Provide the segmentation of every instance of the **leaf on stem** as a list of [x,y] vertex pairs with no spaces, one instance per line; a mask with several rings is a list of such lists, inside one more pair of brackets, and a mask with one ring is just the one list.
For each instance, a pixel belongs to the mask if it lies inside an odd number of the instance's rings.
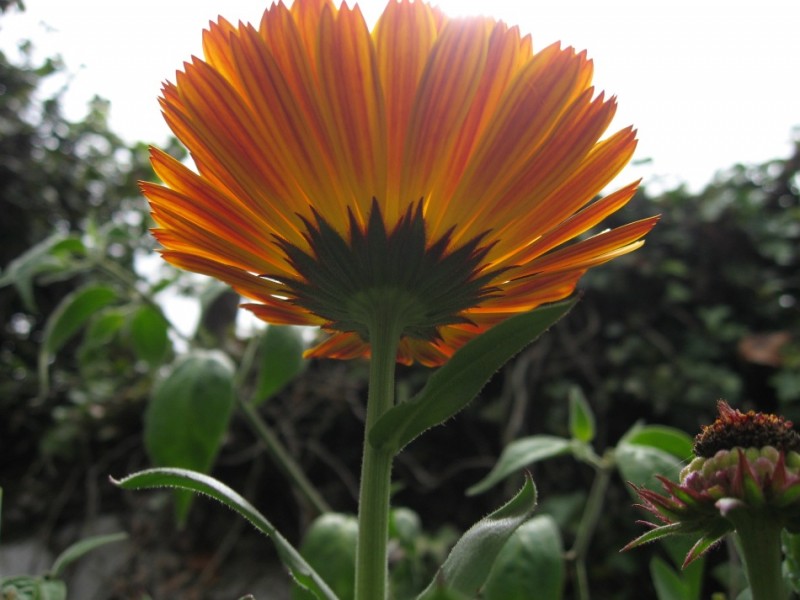
[[243,497],[221,482],[207,475],[182,469],[159,468],[147,470],[132,474],[120,480],[110,480],[115,484],[124,489],[136,490],[163,487],[171,487],[203,494],[215,499],[242,516],[271,539],[284,565],[289,568],[294,579],[298,584],[312,592],[321,600],[338,600],[337,596],[291,544],[276,530],[272,524]]
[[426,590],[419,595],[418,600],[431,600],[440,588],[452,590],[472,598],[476,596],[484,584],[498,555],[512,534],[526,521],[536,505],[537,493],[532,479],[528,476],[523,487],[512,500],[471,527],[458,541]]
[[484,600],[562,600],[566,571],[563,545],[560,532],[554,519],[548,515],[532,518],[520,526],[503,547],[493,566],[483,591]]
[[569,403],[570,407],[569,416],[569,427],[572,438],[584,443],[589,443],[594,439],[595,433],[595,418],[590,406],[581,389],[577,386],[573,386],[570,390],[569,395]]
[[[225,355],[215,352],[194,352],[177,363],[162,381],[156,385],[145,415],[144,440],[145,446],[152,461],[156,466],[185,468],[201,472],[209,472],[224,437],[234,404],[234,372],[229,360]],[[176,494],[176,511],[179,521],[185,521],[193,495],[181,492]]]
[[484,492],[510,475],[519,472],[528,465],[550,458],[568,453],[572,445],[571,441],[565,438],[547,435],[537,435],[519,439],[511,443],[505,448],[496,464],[485,478],[467,490],[467,495],[476,495]]
[[510,318],[468,342],[431,376],[422,390],[411,400],[393,407],[382,416],[369,432],[369,441],[373,446],[387,448],[397,452],[423,432],[446,421],[464,408],[480,391],[488,381],[504,364],[532,342],[568,312],[577,301],[573,300],[545,306]]

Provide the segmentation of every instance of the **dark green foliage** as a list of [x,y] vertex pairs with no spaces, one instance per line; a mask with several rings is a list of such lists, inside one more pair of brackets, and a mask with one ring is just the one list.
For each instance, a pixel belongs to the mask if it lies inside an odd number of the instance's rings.
[[[420,515],[425,531],[464,530],[511,495],[518,480],[465,500],[464,491],[487,475],[506,445],[520,438],[573,435],[591,444],[600,456],[638,421],[678,428],[691,435],[714,419],[716,400],[724,397],[734,408],[779,411],[797,422],[800,416],[800,143],[791,157],[761,165],[731,167],[699,194],[681,188],[653,197],[645,189],[609,227],[660,212],[663,218],[639,251],[591,271],[582,282],[582,298],[569,315],[506,366],[464,411],[412,443],[396,460],[394,505],[407,505]],[[0,269],[0,313],[3,323],[0,351],[0,480],[5,486],[4,536],[67,520],[81,521],[89,510],[84,489],[99,490],[95,505],[119,507],[121,493],[95,481],[148,466],[141,443],[144,409],[158,370],[191,344],[212,346],[228,355],[238,367],[247,361],[246,341],[233,334],[235,295],[201,307],[202,335],[181,339],[151,298],[167,289],[191,295],[201,304],[197,283],[162,266],[148,280],[134,271],[135,256],[154,256],[154,245],[136,180],[152,178],[144,144],[128,145],[107,129],[108,103],[96,99],[81,122],[68,122],[60,112],[60,97],[40,98],[40,84],[62,70],[58,60],[15,65],[0,53]],[[254,367],[236,383],[256,400],[262,413],[336,510],[354,512],[362,430],[365,370],[363,362],[312,361],[300,377],[289,381],[257,379]],[[616,475],[607,492],[604,513],[590,548],[590,581],[609,598],[655,597],[647,567],[658,545],[620,555],[617,551],[640,532],[627,486]],[[266,460],[247,462],[262,453],[235,417],[220,450],[225,481],[246,482],[256,502],[295,542],[309,517],[291,495],[271,491],[284,475]],[[565,547],[570,548],[591,479],[589,469],[548,445],[547,459],[531,466],[543,508],[558,523]],[[38,366],[49,327],[58,325],[59,305],[88,286],[112,290],[81,316],[77,328],[63,322],[45,363],[51,386],[44,395]],[[634,471],[647,435],[670,444],[663,430],[639,429],[620,459]],[[414,397],[431,371],[399,367],[400,397]],[[567,418],[576,386],[582,390],[595,421]],[[659,561],[654,561],[663,583],[679,582]],[[701,598],[726,588],[708,579]],[[258,346],[252,346],[251,365],[268,359]],[[710,553],[707,561],[721,563],[725,552]],[[20,3],[4,0],[0,12]],[[572,593],[568,567],[566,598]],[[656,463],[660,457],[648,454],[645,462]]]

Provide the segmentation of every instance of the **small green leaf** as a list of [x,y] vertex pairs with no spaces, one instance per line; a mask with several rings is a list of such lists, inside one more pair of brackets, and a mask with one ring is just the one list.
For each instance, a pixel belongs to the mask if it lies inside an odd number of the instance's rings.
[[[328,513],[320,516],[314,521],[306,534],[300,549],[300,553],[340,598],[353,598],[355,591],[355,578],[356,546],[358,535],[358,522],[355,517],[336,513]],[[295,600],[308,600],[314,598],[309,591],[295,588],[292,593]]]
[[48,319],[45,328],[43,342],[43,350],[49,358],[59,351],[97,312],[118,300],[118,296],[115,290],[109,286],[92,284],[77,290],[67,295],[59,304]]
[[561,600],[563,593],[566,572],[563,546],[558,526],[550,516],[540,516],[527,521],[517,529],[502,549],[496,560],[484,587],[482,599],[490,600]]
[[[145,446],[154,464],[160,466],[179,467],[207,473],[218,451],[227,428],[234,402],[233,368],[227,356],[216,352],[199,352],[185,356],[155,388],[145,415],[144,438]],[[176,510],[179,521],[184,522],[193,496],[179,492],[176,496]]]
[[535,485],[530,477],[526,477],[525,484],[517,495],[504,506],[481,520],[468,530],[458,541],[426,590],[419,596],[417,600],[431,600],[438,587],[442,587],[461,593],[472,599],[476,596],[486,580],[497,556],[516,529],[525,522],[535,507],[537,495]]
[[0,277],[0,287],[13,284],[16,288],[26,309],[32,312],[36,311],[33,289],[34,281],[38,275],[57,273],[61,271],[71,271],[74,266],[73,255],[83,255],[86,251],[85,247],[80,238],[72,234],[55,233],[32,247],[9,263],[7,268]]
[[322,600],[338,600],[337,596],[291,544],[281,535],[267,519],[239,494],[224,484],[204,474],[180,469],[161,468],[142,471],[128,476],[118,481],[112,479],[113,483],[124,489],[136,490],[163,487],[173,487],[206,495],[220,502],[242,516],[271,539],[284,565],[289,568],[295,581],[307,588]]
[[657,487],[654,475],[662,475],[672,480],[676,480],[682,467],[691,456],[691,438],[680,430],[659,426],[646,426],[636,425],[623,436],[616,448],[614,454],[616,463],[623,479],[640,486]]
[[543,460],[568,453],[572,445],[569,439],[546,435],[537,435],[519,439],[506,446],[495,466],[485,478],[467,490],[467,495],[475,495],[486,491],[510,475],[518,472],[527,466]]
[[128,536],[124,533],[117,533],[105,535],[95,536],[78,541],[67,548],[57,557],[50,571],[50,577],[55,578],[61,576],[65,568],[89,552],[102,546],[112,543],[126,540]]
[[569,403],[570,407],[569,418],[569,427],[572,438],[585,443],[589,443],[594,439],[595,433],[595,418],[590,406],[581,389],[577,385],[570,388],[569,397]]
[[421,392],[409,401],[393,407],[381,417],[368,434],[370,443],[377,447],[384,447],[396,452],[426,430],[447,420],[464,408],[479,392],[496,371],[567,313],[575,303],[574,300],[545,306],[508,319],[468,342],[431,376]]
[[67,596],[67,591],[65,583],[59,580],[54,580],[43,577],[17,576],[8,578],[0,578],[0,597],[16,600],[66,600]]
[[83,346],[90,348],[95,348],[106,345],[110,342],[123,326],[125,322],[128,310],[114,307],[100,312],[89,324],[85,332],[83,339]]
[[287,384],[303,371],[307,363],[303,358],[305,346],[300,329],[290,326],[269,325],[259,344],[260,365],[256,390],[253,400],[254,405],[258,405],[282,390]]
[[678,573],[662,559],[658,557],[654,557],[650,562],[650,568],[651,578],[657,594],[658,600],[689,600],[689,593],[682,579]]
[[40,396],[46,396],[49,386],[49,364],[55,354],[93,317],[101,310],[118,300],[117,292],[109,286],[92,284],[76,290],[65,297],[51,314],[46,322],[42,344],[39,354]]
[[156,366],[164,360],[170,348],[168,333],[168,323],[160,311],[148,305],[143,305],[136,310],[130,322],[130,331],[132,344],[137,356],[152,366]]
[[800,592],[800,534],[794,533],[789,533],[786,529],[782,533],[782,545],[785,558],[783,565],[783,569],[786,574],[787,579],[795,592]]
[[690,460],[693,455],[693,440],[689,435],[679,429],[657,425],[643,425],[637,424],[624,435],[621,441],[626,443],[653,447],[668,453],[682,460]]

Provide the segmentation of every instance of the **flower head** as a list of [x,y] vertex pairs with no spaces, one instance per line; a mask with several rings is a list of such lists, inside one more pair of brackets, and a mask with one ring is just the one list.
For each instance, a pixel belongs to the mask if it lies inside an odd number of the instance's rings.
[[645,488],[634,486],[643,503],[641,507],[656,516],[660,524],[647,523],[652,529],[629,544],[626,549],[672,534],[694,534],[699,538],[686,557],[685,565],[697,558],[727,534],[760,519],[766,518],[780,529],[800,530],[800,435],[792,429],[792,423],[776,415],[753,412],[742,413],[721,400],[718,404],[719,418],[711,425],[705,426],[695,439],[694,451],[697,456],[681,472],[678,484],[659,476],[667,495],[662,495]]
[[165,259],[180,267],[219,278],[255,302],[244,305],[268,323],[320,325],[331,335],[309,355],[348,358],[370,353],[365,313],[387,305],[404,317],[398,361],[439,365],[466,341],[507,317],[568,296],[585,270],[638,248],[657,219],[647,219],[587,237],[591,229],[634,197],[635,182],[599,200],[598,195],[630,159],[637,142],[631,127],[602,139],[617,105],[591,86],[592,64],[585,53],[553,45],[534,52],[529,36],[489,18],[449,19],[422,1],[391,0],[371,32],[357,7],[336,7],[328,0],[296,0],[290,9],[278,2],[266,11],[258,25],[233,25],[221,18],[203,33],[204,59],[193,57],[164,89],[161,104],[167,122],[194,158],[196,173],[160,150],[152,150],[152,164],[164,185],[144,183]]

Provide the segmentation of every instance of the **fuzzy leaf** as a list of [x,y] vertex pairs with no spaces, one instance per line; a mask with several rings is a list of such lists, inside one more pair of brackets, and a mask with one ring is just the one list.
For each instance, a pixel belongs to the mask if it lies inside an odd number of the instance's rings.
[[396,452],[429,428],[439,425],[459,412],[474,398],[497,370],[567,313],[577,301],[573,300],[549,305],[508,319],[467,343],[433,374],[419,394],[407,402],[397,405],[385,413],[369,432],[369,442],[375,446],[387,448]]
[[517,528],[525,522],[535,507],[537,495],[535,485],[530,477],[526,477],[525,484],[515,497],[498,510],[484,518],[464,533],[452,550],[432,582],[417,600],[430,600],[439,587],[459,592],[471,598],[476,596],[486,580],[500,551]]
[[128,537],[126,533],[117,533],[113,534],[95,536],[83,539],[71,545],[67,548],[56,558],[50,571],[50,577],[55,578],[61,576],[65,568],[89,552],[105,545],[126,540]]
[[164,487],[171,487],[206,495],[220,502],[242,516],[271,539],[284,565],[289,569],[296,582],[310,591],[323,600],[338,600],[337,596],[291,544],[276,530],[272,524],[243,497],[221,482],[204,474],[181,469],[160,468],[142,471],[112,482],[124,489],[137,490]]
[[566,571],[563,546],[558,526],[550,516],[540,516],[527,521],[517,529],[502,549],[495,562],[485,586],[482,597],[489,600],[561,600],[563,592]]

